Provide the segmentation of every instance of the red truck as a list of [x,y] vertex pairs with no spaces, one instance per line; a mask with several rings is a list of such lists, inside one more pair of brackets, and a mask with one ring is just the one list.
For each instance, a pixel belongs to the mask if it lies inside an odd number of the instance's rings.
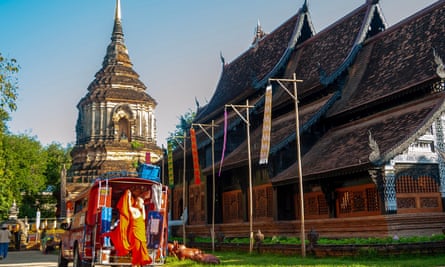
[[[62,225],[65,231],[61,238],[58,262],[58,267],[67,267],[69,262],[73,262],[73,267],[96,266],[131,266],[134,254],[131,250],[126,253],[119,251],[121,241],[113,238],[113,233],[122,233],[125,219],[130,217],[122,211],[122,201],[130,195],[135,198],[143,199],[141,208],[145,223],[145,241],[146,251],[151,261],[150,265],[163,265],[167,254],[168,230],[168,186],[162,185],[159,178],[160,169],[157,165],[143,164],[140,169],[138,175],[124,173],[109,175],[105,178],[98,178],[90,187],[67,202],[67,222]],[[127,238],[124,233],[123,239]]]

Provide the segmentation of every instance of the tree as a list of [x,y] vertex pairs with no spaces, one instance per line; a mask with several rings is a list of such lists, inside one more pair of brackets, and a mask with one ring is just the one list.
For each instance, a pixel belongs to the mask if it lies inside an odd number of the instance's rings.
[[54,142],[45,148],[47,155],[47,164],[45,174],[47,178],[47,185],[56,188],[60,185],[60,177],[61,171],[64,164],[66,169],[70,168],[71,161],[70,152],[72,148],[69,144],[65,149],[60,143]]
[[[70,153],[72,149],[72,145],[68,145],[65,149],[60,143],[53,142],[45,148],[47,155],[47,162],[45,174],[47,180],[46,184],[48,189],[53,193],[51,195],[54,202],[55,200],[57,204],[56,206],[58,211],[60,211],[60,202],[61,190],[60,186],[61,182],[61,172],[64,165],[65,165],[65,169],[69,169],[71,164],[71,160]],[[59,214],[48,214],[47,217],[53,217]]]
[[[46,189],[46,178],[45,174],[47,163],[47,153],[36,139],[23,134],[19,135],[4,134],[2,139],[3,141],[3,159],[5,163],[3,170],[4,171],[2,179],[5,182],[0,185],[1,187],[0,194],[6,199],[1,205],[0,211],[3,216],[7,215],[7,210],[11,203],[15,200],[19,207],[28,207],[33,209],[33,214],[28,214],[21,208],[19,217],[27,216],[32,217],[35,215],[36,208],[40,208],[39,200],[41,195]],[[22,201],[27,199],[26,204]]]
[[9,112],[15,111],[17,106],[16,105],[17,96],[18,96],[17,92],[18,88],[16,75],[19,71],[19,67],[15,59],[8,59],[3,57],[0,52],[0,131],[3,132],[6,130],[5,121],[9,120],[10,116]]
[[5,159],[6,154],[4,150],[4,143],[3,145],[4,134],[6,130],[6,121],[10,119],[9,112],[16,110],[17,89],[18,89],[17,82],[17,77],[15,76],[18,72],[19,68],[15,59],[10,60],[3,57],[0,52],[0,218],[5,216],[9,210],[10,200],[13,195],[13,191],[9,189],[13,187],[12,180],[6,178],[11,176],[10,170],[5,169],[7,165]]
[[[179,124],[176,125],[176,128],[174,132],[170,132],[169,135],[168,140],[176,139],[177,141],[178,142],[182,144],[183,140],[175,138],[176,137],[181,137],[185,135],[183,134],[189,132],[189,130],[196,115],[196,112],[189,110],[189,111],[179,117]],[[177,143],[176,142],[172,142],[172,147],[174,151],[177,147]]]

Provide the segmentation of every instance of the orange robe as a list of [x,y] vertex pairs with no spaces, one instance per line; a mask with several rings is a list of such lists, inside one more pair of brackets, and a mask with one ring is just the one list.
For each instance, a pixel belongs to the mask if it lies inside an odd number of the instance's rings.
[[130,222],[130,229],[128,238],[131,245],[132,259],[132,265],[146,265],[152,263],[152,260],[148,253],[146,236],[145,221],[141,215],[140,217],[132,219]]
[[130,203],[128,203],[128,188],[121,197],[117,204],[116,208],[118,209],[120,214],[119,219],[119,224],[113,230],[105,235],[110,236],[110,237],[116,250],[116,254],[119,256],[125,256],[130,252],[131,248],[131,244],[128,239],[128,234],[129,226],[131,219],[130,211],[129,207]]

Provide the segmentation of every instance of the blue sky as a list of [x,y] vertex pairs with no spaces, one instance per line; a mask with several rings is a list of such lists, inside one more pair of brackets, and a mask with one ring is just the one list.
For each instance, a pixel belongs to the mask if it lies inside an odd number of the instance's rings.
[[[220,51],[228,63],[248,49],[254,35],[254,29],[258,20],[266,32],[272,31],[297,11],[305,0],[121,0],[122,18],[125,42],[135,71],[140,75],[140,80],[148,87],[147,91],[158,103],[155,113],[157,119],[158,145],[166,144],[168,133],[174,131],[180,115],[195,107],[195,96],[202,106],[211,98],[221,73]],[[18,108],[8,125],[12,133],[25,133],[35,137],[44,145],[54,142],[65,144],[75,142],[75,126],[78,113],[76,105],[87,92],[87,88],[100,68],[110,39],[114,20],[115,0],[0,0],[0,52],[4,57],[17,59],[20,66]],[[367,0],[308,0],[309,8],[314,26],[318,32],[364,3]],[[389,27],[436,1],[430,0],[379,0]]]

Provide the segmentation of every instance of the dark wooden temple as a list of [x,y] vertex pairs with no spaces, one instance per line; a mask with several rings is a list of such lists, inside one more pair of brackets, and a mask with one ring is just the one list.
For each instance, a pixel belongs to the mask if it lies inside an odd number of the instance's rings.
[[[317,34],[312,24],[309,10],[306,1],[298,12],[273,31],[266,35],[259,26],[254,42],[249,49],[230,63],[224,63],[221,76],[211,100],[197,111],[194,124],[217,124],[214,135],[215,177],[215,230],[227,236],[249,236],[249,174],[247,125],[240,116],[225,105],[251,105],[250,109],[240,109],[240,113],[250,112],[250,146],[252,162],[253,222],[255,233],[259,228],[266,235],[298,235],[300,222],[298,159],[302,167],[304,209],[306,230],[315,229],[323,236],[339,237],[347,236],[427,235],[441,232],[445,225],[444,201],[445,197],[444,130],[445,70],[441,59],[445,59],[445,1],[439,1],[391,27],[387,26],[378,0],[368,1]],[[212,140],[199,127],[195,127],[201,168],[201,184],[194,183],[191,151],[186,152],[186,186],[183,185],[183,152],[179,149],[174,152],[174,182],[172,205],[173,219],[179,219],[185,202],[189,212],[186,232],[209,237],[212,220],[213,192]],[[294,72],[301,81],[298,85],[299,127],[301,159],[297,157],[295,102],[277,83],[273,83],[271,140],[268,164],[259,165],[265,95],[265,90],[270,78],[292,79]],[[227,110],[227,141],[224,160],[221,165],[224,135],[225,110]],[[293,83],[283,83],[292,90]],[[182,198],[186,187],[186,201]]]

